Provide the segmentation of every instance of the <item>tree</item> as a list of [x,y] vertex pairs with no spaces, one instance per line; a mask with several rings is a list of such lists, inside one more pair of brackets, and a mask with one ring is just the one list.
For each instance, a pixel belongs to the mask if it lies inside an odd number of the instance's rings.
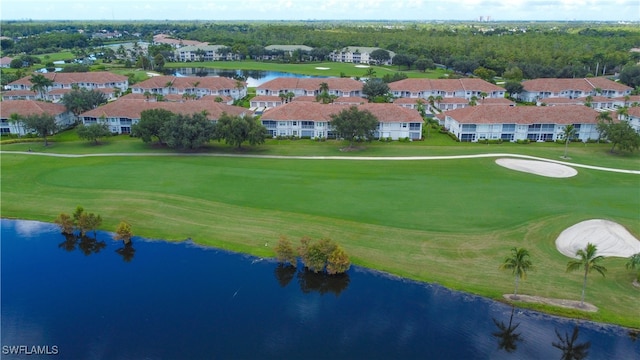
[[488,69],[484,67],[477,67],[473,72],[474,75],[488,82],[493,82],[494,77],[496,76],[496,72],[494,70]]
[[57,131],[58,127],[55,120],[54,116],[46,113],[36,114],[27,116],[21,119],[25,130],[34,132],[40,136],[43,137],[45,146],[48,146],[47,136]]
[[64,213],[60,213],[53,222],[56,224],[60,227],[62,233],[65,234],[73,234],[74,227],[74,223],[73,220],[69,214]]
[[619,76],[621,82],[633,88],[640,86],[640,65],[635,64],[631,65],[624,66]]
[[107,102],[107,98],[105,94],[96,90],[88,90],[84,88],[79,88],[76,87],[62,97],[61,102],[65,105],[66,109],[72,112],[76,117],[82,113],[93,109]]
[[374,60],[376,64],[386,63],[385,62],[391,59],[390,53],[388,51],[381,49],[377,49],[372,51],[369,55],[370,59]]
[[118,225],[116,229],[116,232],[114,238],[116,240],[123,240],[125,244],[130,242],[130,241],[133,236],[131,225],[127,222],[125,221],[121,221]]
[[100,143],[98,138],[111,136],[111,133],[107,124],[105,123],[94,123],[89,125],[80,124],[77,128],[77,133],[79,138],[84,139],[88,141],[92,141],[96,144]]
[[155,70],[158,71],[162,71],[165,65],[165,58],[162,54],[158,53],[158,54],[154,56],[153,61]]
[[369,78],[365,83],[362,90],[363,94],[371,101],[379,97],[388,97],[390,90],[389,86],[381,79],[373,78]]
[[176,114],[162,127],[161,136],[169,147],[182,150],[192,150],[202,146],[213,138],[215,129],[214,124],[202,113],[195,113],[191,115]]
[[83,211],[79,216],[77,222],[76,226],[78,227],[81,236],[85,236],[86,232],[93,231],[95,239],[96,235],[96,231],[98,227],[102,224],[102,220],[101,216],[93,213],[88,213]]
[[330,275],[345,273],[350,267],[350,261],[349,257],[343,248],[337,245],[330,253],[327,259],[326,271]]
[[240,148],[242,144],[246,141],[253,145],[263,144],[268,134],[268,130],[253,117],[245,116],[231,116],[223,112],[215,125],[214,138],[219,141],[224,139],[226,143]]
[[514,66],[509,68],[503,72],[503,78],[507,79],[509,81],[517,82],[519,83],[523,78],[523,74],[522,70],[518,67]]
[[524,280],[526,279],[527,271],[533,269],[532,264],[529,258],[530,256],[528,250],[521,248],[514,247],[511,251],[511,256],[505,258],[504,262],[500,265],[500,269],[505,270],[512,270],[512,272],[515,276],[515,287],[514,294],[511,299],[518,299],[517,292],[520,278]]
[[640,253],[637,253],[629,257],[627,262],[625,265],[627,269],[637,269],[638,271],[636,278],[637,281],[640,281]]
[[563,130],[562,134],[561,134],[565,141],[565,149],[563,158],[567,158],[568,143],[576,136],[577,131],[574,125],[570,124],[567,124],[563,129]]
[[165,109],[150,109],[142,111],[139,122],[133,125],[131,130],[133,136],[141,138],[143,142],[148,143],[153,141],[154,136],[159,144],[163,143],[162,135],[163,131],[163,128],[175,114]]
[[582,291],[581,302],[580,306],[583,307],[584,303],[585,292],[587,281],[587,276],[593,269],[605,277],[606,268],[599,264],[605,257],[597,255],[597,246],[591,243],[588,243],[585,249],[579,249],[576,253],[577,259],[568,261],[566,272],[584,269],[584,277]]
[[350,141],[350,149],[353,145],[353,142],[357,139],[362,139],[371,140],[379,124],[379,120],[367,110],[360,111],[356,106],[350,106],[349,108],[341,111],[337,114],[332,114],[331,117],[330,126],[342,137]]
[[597,125],[597,130],[599,133],[601,138],[605,139],[611,142],[612,146],[610,150],[613,154],[616,145],[622,150],[626,150],[631,152],[639,148],[640,148],[640,135],[631,126],[627,121],[616,121],[618,122],[600,120]]
[[375,78],[376,71],[373,68],[369,67],[366,71],[364,75],[366,77],[370,79],[373,78]]
[[23,132],[25,131],[24,128],[24,124],[22,121],[22,117],[20,114],[16,113],[11,113],[8,120],[10,124],[11,124],[16,127],[16,129],[20,138],[21,134],[19,130],[19,127],[23,127]]
[[510,94],[511,97],[513,97],[517,94],[521,93],[523,90],[523,86],[520,82],[516,81],[507,81],[504,86],[506,91]]
[[414,62],[416,69],[424,73],[427,69],[431,69],[435,68],[435,64],[432,59],[420,58]]
[[31,90],[38,94],[41,99],[43,99],[49,88],[53,85],[53,81],[42,74],[35,74],[31,76],[30,81],[32,83]]
[[282,236],[279,240],[277,244],[274,248],[274,250],[276,253],[277,260],[281,263],[287,263],[296,268],[297,262],[297,256],[295,251],[290,241],[286,237]]

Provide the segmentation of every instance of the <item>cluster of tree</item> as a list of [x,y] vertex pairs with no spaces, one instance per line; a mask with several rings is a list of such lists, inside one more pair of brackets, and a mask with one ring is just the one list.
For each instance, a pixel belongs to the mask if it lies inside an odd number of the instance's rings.
[[280,263],[289,264],[296,268],[298,255],[306,269],[316,273],[325,273],[332,275],[345,273],[350,267],[351,263],[347,254],[342,247],[330,239],[323,239],[314,242],[309,237],[303,237],[300,241],[300,246],[294,250],[292,243],[285,237],[281,237],[274,249],[277,258]]
[[[107,98],[105,94],[97,90],[92,89],[80,88],[78,86],[74,85],[71,91],[63,95],[61,101],[68,111],[72,112],[76,117],[82,113],[94,109],[107,102]],[[33,76],[32,78],[32,84],[33,82]]]
[[132,135],[140,138],[147,143],[157,140],[159,144],[165,144],[171,148],[183,150],[192,150],[200,147],[212,140],[224,141],[229,144],[240,148],[246,141],[251,145],[256,145],[264,143],[268,133],[266,128],[253,117],[239,116],[233,116],[223,113],[215,123],[208,119],[206,113],[195,113],[191,115],[175,114],[165,109],[150,109],[142,112],[140,121],[132,126]]
[[626,108],[622,107],[618,112],[618,115],[623,118],[621,121],[613,121],[613,120],[609,112],[601,112],[598,116],[597,132],[599,132],[601,139],[609,141],[612,145],[610,152],[614,152],[616,146],[625,151],[633,151],[640,148],[640,134],[634,130],[626,119],[627,113]]
[[74,234],[74,231],[78,231],[81,236],[85,236],[87,232],[92,231],[94,232],[94,237],[97,229],[102,225],[102,217],[93,213],[85,212],[83,206],[77,206],[72,215],[65,213],[60,213],[53,222],[60,227],[61,232],[64,234]]
[[[77,245],[86,256],[98,252],[106,247],[106,242],[97,240],[96,231],[102,224],[102,216],[91,213],[85,212],[83,206],[77,206],[73,214],[61,213],[54,219],[54,223],[58,225],[66,240],[58,245],[67,251],[73,251]],[[135,251],[130,240],[133,236],[131,225],[125,221],[121,221],[118,225],[114,236],[114,240],[122,240],[124,244],[122,248],[116,250],[117,253],[122,256],[124,261],[129,262],[133,258]],[[87,232],[93,232],[93,238],[87,236]]]
[[[40,33],[36,35],[22,38],[18,41],[14,42],[10,40],[3,43],[3,50],[6,54],[16,54],[25,53],[34,55],[39,54],[52,53],[60,51],[64,49],[71,49],[75,47],[88,47],[91,43],[89,38],[86,34],[78,33],[68,33],[59,31],[52,33]],[[4,45],[9,45],[6,49]]]
[[303,293],[319,292],[322,296],[327,293],[332,293],[338,297],[348,286],[351,280],[348,273],[330,275],[325,272],[314,272],[307,269],[299,269],[289,264],[279,263],[274,271],[276,279],[281,287],[285,287],[295,278],[297,278],[300,289]]
[[20,55],[22,56],[15,57],[10,61],[9,67],[13,69],[19,69],[25,67],[29,67],[35,64],[37,64],[41,63],[41,61],[38,57],[30,55]]
[[[576,258],[568,261],[566,271],[569,272],[579,270],[584,270],[584,274],[580,306],[584,306],[584,300],[588,274],[595,271],[604,276],[607,270],[604,266],[600,264],[605,257],[597,255],[597,246],[591,243],[587,243],[586,247],[576,251]],[[515,287],[513,299],[518,299],[517,291],[520,279],[526,279],[527,271],[534,269],[527,249],[514,247],[511,251],[511,255],[505,258],[504,262],[500,265],[500,269],[505,270],[511,270],[515,277]],[[626,267],[629,269],[638,269],[638,273],[637,278],[640,279],[640,252],[629,257]]]

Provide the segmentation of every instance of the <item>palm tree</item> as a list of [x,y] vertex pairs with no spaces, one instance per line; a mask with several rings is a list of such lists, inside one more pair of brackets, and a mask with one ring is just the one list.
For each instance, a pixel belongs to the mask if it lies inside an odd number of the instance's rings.
[[563,131],[561,135],[564,137],[565,141],[565,150],[563,158],[567,158],[568,143],[570,142],[573,137],[575,137],[576,133],[576,129],[574,125],[570,124],[567,124],[563,129]]
[[20,124],[22,124],[21,120],[22,118],[20,114],[16,113],[11,113],[9,118],[9,122],[15,126],[16,130],[18,133],[18,137],[22,137],[22,133],[24,133],[24,126],[21,127],[23,127],[23,131],[21,132],[20,133],[19,128]]
[[41,74],[35,74],[31,76],[30,81],[32,83],[31,90],[40,95],[40,98],[43,99],[44,95],[53,84],[53,81]]
[[628,116],[628,107],[625,106],[617,109],[618,118],[621,120],[626,120]]
[[628,258],[628,262],[625,265],[627,269],[638,269],[638,272],[636,277],[636,281],[640,281],[640,253],[636,253]]
[[602,111],[604,112],[600,112],[597,116],[597,120],[600,121],[607,122],[611,122],[612,120],[611,116],[609,111]]
[[510,298],[514,299],[518,299],[517,292],[520,278],[526,279],[526,275],[528,270],[534,270],[531,262],[529,259],[529,254],[527,249],[515,247],[511,249],[512,253],[510,257],[505,258],[504,262],[500,267],[500,269],[505,270],[512,270],[512,272],[515,276],[515,286],[514,295]]
[[365,75],[365,77],[371,78],[375,77],[376,72],[373,68],[369,67],[366,72]]
[[320,83],[319,89],[321,93],[323,92],[327,92],[329,91],[329,87],[328,83],[324,82]]
[[589,242],[585,249],[579,249],[576,253],[577,259],[568,261],[566,272],[578,270],[583,267],[584,271],[584,277],[582,291],[581,302],[580,306],[583,307],[587,280],[587,276],[593,269],[605,277],[606,268],[598,263],[604,259],[604,257],[596,255],[597,251],[597,246]]

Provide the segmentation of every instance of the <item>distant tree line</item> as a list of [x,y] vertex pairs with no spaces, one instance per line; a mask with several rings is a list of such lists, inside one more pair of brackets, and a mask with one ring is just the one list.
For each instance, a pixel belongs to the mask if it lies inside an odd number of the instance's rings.
[[25,52],[31,54],[43,53],[58,49],[98,46],[102,42],[84,35],[104,29],[110,31],[117,30],[131,38],[148,41],[158,32],[167,33],[177,38],[201,41],[224,46],[244,58],[255,58],[269,53],[265,46],[277,44],[290,45],[304,45],[314,48],[311,52],[297,51],[283,61],[292,62],[325,60],[331,51],[349,46],[377,47],[395,52],[397,60],[393,63],[401,68],[427,69],[439,64],[464,74],[470,74],[482,66],[500,76],[510,68],[517,67],[522,71],[524,78],[597,76],[621,71],[623,65],[640,61],[640,53],[629,52],[640,43],[640,30],[632,25],[584,23],[548,23],[528,24],[520,23],[486,24],[463,23],[423,24],[408,22],[340,22],[318,21],[281,23],[241,22],[202,23],[196,22],[30,22],[2,21],[1,34],[14,38],[24,36],[18,41],[6,40],[3,44],[3,51],[8,54]]

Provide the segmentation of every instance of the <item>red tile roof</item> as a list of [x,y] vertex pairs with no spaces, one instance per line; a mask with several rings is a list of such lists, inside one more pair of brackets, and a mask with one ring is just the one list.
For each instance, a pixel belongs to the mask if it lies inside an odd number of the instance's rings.
[[590,92],[597,88],[604,90],[611,90],[622,91],[631,90],[632,88],[627,86],[605,78],[600,77],[598,78],[576,78],[572,79],[560,78],[541,78],[529,80],[522,82],[524,90],[530,92],[541,92],[545,91],[550,92],[557,93],[568,90],[579,90],[585,92]]
[[[333,114],[337,114],[341,111],[349,108],[351,105],[327,104],[323,104],[311,102],[293,102],[267,110],[261,117],[262,120],[287,121],[288,120],[311,121],[330,121]],[[408,109],[389,103],[382,104],[372,103],[366,103],[357,106],[360,111],[367,110],[379,119],[380,122],[423,122],[423,120],[416,110]]]
[[[44,73],[43,75],[57,84],[69,85],[79,83],[84,83],[105,84],[115,82],[115,83],[128,81],[128,77],[104,71],[102,72],[91,72],[51,73]],[[30,87],[32,84],[30,80],[31,76],[29,75],[10,83],[9,85],[18,84],[24,85]]]
[[267,89],[273,91],[285,90],[303,89],[306,91],[314,91],[319,90],[321,82],[327,83],[329,90],[338,90],[344,92],[361,91],[363,87],[363,83],[359,81],[349,78],[304,78],[280,77],[264,83],[257,87],[257,89]]
[[10,101],[2,102],[0,108],[0,117],[8,119],[12,113],[16,113],[23,116],[35,115],[45,113],[55,116],[67,112],[67,111],[64,105],[32,100],[14,100]]
[[565,106],[555,107],[533,106],[519,106],[515,107],[505,106],[475,106],[447,111],[445,115],[454,119],[460,123],[481,124],[506,123],[525,124],[551,123],[556,124],[579,124],[590,123],[595,124],[598,111],[585,106]]
[[[233,89],[237,88],[237,81],[233,79],[225,77],[215,77],[211,76],[205,77],[187,77],[165,76],[154,76],[146,80],[131,86],[132,89],[143,89],[166,88],[170,87],[182,90],[187,89],[200,88],[216,90]],[[241,84],[246,87],[246,83]],[[171,82],[170,86],[166,85]]]
[[122,117],[132,119],[139,119],[142,111],[152,109],[165,109],[174,113],[186,115],[206,111],[209,119],[213,120],[217,119],[225,112],[230,115],[252,114],[248,109],[208,100],[198,100],[181,102],[157,101],[150,101],[135,99],[126,99],[122,98],[84,113],[79,117],[93,117],[98,118],[103,117]]
[[436,91],[436,90],[448,92],[463,91],[473,91],[490,93],[496,91],[504,91],[504,89],[481,79],[473,78],[449,79],[418,79],[413,78],[409,79],[405,79],[389,83],[389,87],[391,91],[406,91],[413,92]]

